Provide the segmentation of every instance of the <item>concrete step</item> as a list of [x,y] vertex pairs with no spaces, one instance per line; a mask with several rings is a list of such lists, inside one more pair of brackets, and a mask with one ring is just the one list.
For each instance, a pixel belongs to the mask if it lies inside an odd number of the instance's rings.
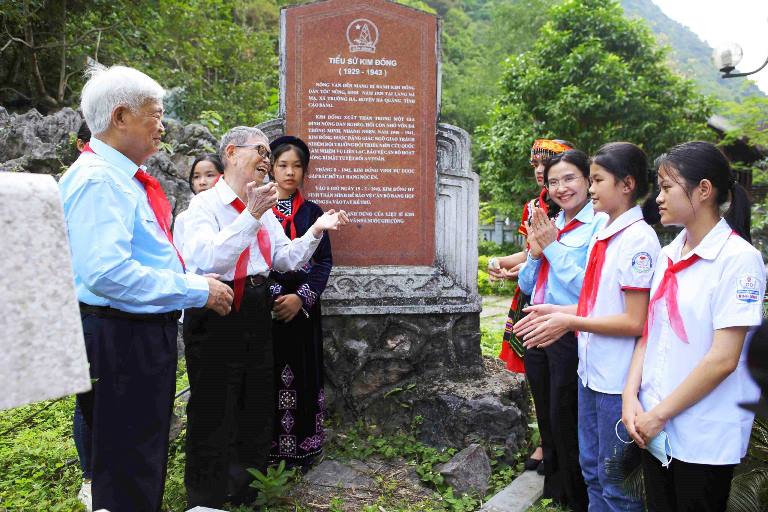
[[524,471],[521,475],[494,496],[480,508],[479,512],[525,512],[540,498],[543,492],[544,481],[544,477],[533,471]]

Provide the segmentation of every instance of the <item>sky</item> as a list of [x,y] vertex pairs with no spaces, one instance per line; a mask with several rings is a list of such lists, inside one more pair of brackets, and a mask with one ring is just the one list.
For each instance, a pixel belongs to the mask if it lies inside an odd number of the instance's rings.
[[[667,16],[689,28],[712,47],[716,48],[724,43],[737,42],[743,49],[743,59],[737,67],[740,72],[751,71],[759,67],[768,57],[768,0],[652,0]],[[756,81],[761,90],[768,94],[768,65],[763,70],[749,77]],[[733,78],[730,80],[743,80],[743,78]]]

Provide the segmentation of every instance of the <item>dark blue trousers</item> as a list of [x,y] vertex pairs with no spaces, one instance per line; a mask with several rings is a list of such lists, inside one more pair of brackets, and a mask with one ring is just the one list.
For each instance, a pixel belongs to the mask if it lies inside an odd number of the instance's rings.
[[185,310],[184,329],[185,355],[191,391],[187,412],[185,483],[189,508],[201,506],[219,509],[224,503],[245,504],[252,502],[257,492],[248,486],[253,478],[246,470],[251,467],[266,473],[268,455],[272,445],[273,419],[276,397],[273,369],[274,364],[271,333],[271,299],[265,284],[257,287],[246,286],[241,307],[222,317],[208,309],[189,309]]
[[544,456],[545,481],[544,486],[544,497],[551,498],[557,503],[567,507],[574,512],[586,512],[588,503],[586,488],[579,463],[579,456],[577,426],[577,413],[578,405],[577,382],[578,353],[576,336],[572,332],[568,332],[552,345],[543,349],[536,348],[527,350],[524,355],[524,363],[535,406]]
[[91,434],[90,429],[87,424],[80,407],[76,402],[73,415],[73,437],[81,466],[83,479],[92,479],[91,470]]
[[91,431],[92,450],[91,459],[93,510],[106,509],[112,512],[155,512],[160,510],[167,466],[170,420],[175,389],[177,322],[171,319],[161,320],[141,320],[103,317],[92,314],[81,314],[91,377],[95,381],[91,392],[77,396],[78,404]]

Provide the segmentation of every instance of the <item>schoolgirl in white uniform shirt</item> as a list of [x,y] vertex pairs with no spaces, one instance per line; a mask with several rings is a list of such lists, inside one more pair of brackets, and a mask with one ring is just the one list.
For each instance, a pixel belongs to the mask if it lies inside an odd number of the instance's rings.
[[[578,304],[563,306],[547,305],[530,307],[529,324],[521,326],[525,347],[548,346],[559,338],[562,332],[578,331],[578,374],[580,379],[578,403],[579,460],[588,490],[590,511],[642,511],[643,506],[640,500],[628,497],[616,479],[609,478],[606,469],[606,460],[620,458],[624,446],[615,433],[622,411],[622,395],[636,340],[644,326],[653,271],[660,249],[658,237],[648,222],[655,222],[658,216],[652,200],[645,207],[651,220],[647,221],[636,201],[648,194],[647,155],[638,147],[628,142],[616,142],[603,145],[592,159],[590,169],[590,192],[595,210],[608,214],[608,224],[593,236],[583,285]],[[619,431],[626,438],[626,432]]]
[[[604,213],[595,213],[589,197],[589,157],[579,150],[568,150],[549,159],[543,170],[551,200],[562,209],[554,219],[549,219],[540,207],[535,209],[528,224],[529,253],[518,280],[521,291],[531,296],[534,304],[572,304],[577,301],[583,282],[589,243],[595,233],[602,229],[608,217]],[[575,332],[564,332],[553,347],[527,349],[524,355],[525,366],[535,406],[544,455],[544,496],[576,512],[586,511],[588,507],[587,491],[579,464],[578,435],[578,385],[577,380],[578,352]]]
[[[725,511],[734,467],[746,453],[754,414],[739,407],[739,403],[756,401],[760,390],[749,375],[745,363],[745,338],[761,322],[763,297],[765,290],[765,269],[760,253],[749,243],[750,210],[745,191],[735,182],[727,159],[715,146],[704,142],[689,142],[677,146],[661,157],[658,178],[660,190],[657,200],[663,225],[681,225],[685,228],[671,244],[662,249],[651,287],[646,339],[637,344],[624,391],[623,420],[628,432],[643,450],[642,458],[647,504],[649,511],[681,510]],[[659,445],[672,459],[667,469],[653,456]],[[731,206],[722,219],[719,207],[730,200]]]

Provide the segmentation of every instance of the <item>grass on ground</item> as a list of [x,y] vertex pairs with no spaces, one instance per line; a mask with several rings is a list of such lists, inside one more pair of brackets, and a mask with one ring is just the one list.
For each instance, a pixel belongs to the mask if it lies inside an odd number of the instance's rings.
[[[0,508],[2,512],[40,510],[63,512],[80,512],[84,509],[76,497],[81,484],[81,473],[72,435],[73,396],[61,399],[33,404],[0,413]],[[327,446],[326,457],[345,461],[353,458],[361,460],[373,459],[403,462],[413,470],[426,489],[419,493],[417,500],[404,498],[398,491],[403,482],[389,474],[377,477],[377,496],[355,509],[353,496],[341,489],[321,509],[289,498],[281,501],[281,505],[265,507],[264,512],[308,512],[312,510],[379,512],[383,509],[389,512],[468,512],[478,509],[482,498],[487,498],[508,484],[522,469],[522,456],[512,468],[499,460],[503,451],[501,447],[486,447],[491,458],[493,472],[487,497],[466,495],[458,496],[445,483],[434,466],[450,459],[456,450],[441,450],[424,445],[416,439],[416,432],[384,433],[375,426],[359,423],[350,427],[337,427],[335,436]],[[171,444],[165,490],[162,508],[163,512],[180,512],[185,510],[185,496],[183,480],[185,458],[184,449],[184,428]],[[177,381],[177,392],[187,386],[187,377],[181,360]],[[230,508],[234,512],[251,512],[247,507]],[[284,490],[286,495],[295,484],[291,482]],[[177,414],[182,413],[177,401]]]

